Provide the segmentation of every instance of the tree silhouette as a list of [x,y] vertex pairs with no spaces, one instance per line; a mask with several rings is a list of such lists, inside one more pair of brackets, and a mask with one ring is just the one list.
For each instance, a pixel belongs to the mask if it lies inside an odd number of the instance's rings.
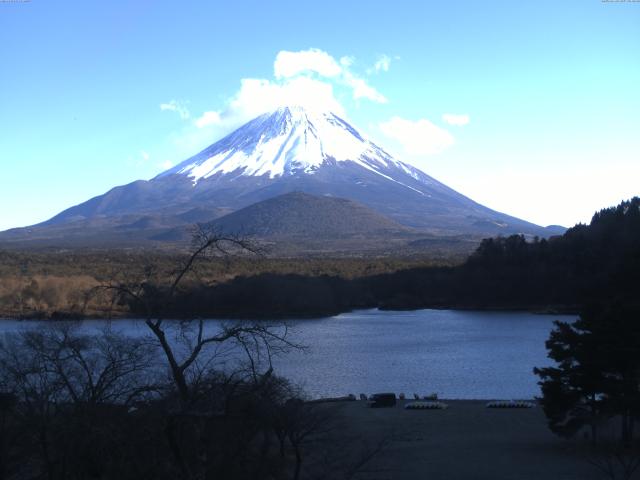
[[557,322],[546,344],[549,351],[549,357],[557,362],[557,367],[535,368],[534,373],[540,376],[543,396],[541,401],[551,429],[556,433],[565,436],[572,436],[584,426],[590,426],[594,442],[597,437],[597,425],[618,416],[621,421],[620,437],[624,445],[629,445],[633,438],[633,426],[640,413],[640,312],[636,307],[626,304],[617,303],[609,306],[598,305],[586,308],[575,323]]
[[[181,288],[190,276],[195,276],[195,284],[200,283],[196,271],[197,263],[211,254],[227,256],[240,252],[260,253],[258,248],[245,238],[232,235],[227,235],[198,224],[194,233],[192,253],[170,274],[156,272],[155,268],[149,267],[144,279],[128,279],[99,286],[96,290],[108,290],[115,293],[114,301],[129,302],[131,311],[143,312],[145,324],[157,340],[165,357],[183,410],[188,408],[193,398],[193,389],[197,384],[197,377],[200,370],[198,362],[206,347],[228,343],[234,343],[245,353],[254,379],[258,377],[257,369],[266,363],[266,375],[271,373],[271,355],[299,346],[288,340],[286,325],[281,322],[274,324],[267,322],[224,322],[219,329],[212,331],[206,329],[204,319],[188,317],[179,323],[181,345],[173,344],[168,337],[169,330],[177,324],[166,320],[173,313],[176,300],[182,293]],[[170,278],[169,284],[163,284],[161,278]],[[188,289],[198,289],[192,283]]]

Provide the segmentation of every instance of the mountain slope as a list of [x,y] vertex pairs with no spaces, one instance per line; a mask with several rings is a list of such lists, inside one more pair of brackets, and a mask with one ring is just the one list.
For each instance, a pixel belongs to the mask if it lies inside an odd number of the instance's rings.
[[213,221],[211,225],[221,231],[231,233],[242,233],[266,238],[289,237],[337,238],[358,235],[373,235],[410,233],[409,229],[389,219],[358,203],[341,198],[321,197],[299,192],[293,192],[262,201],[239,210]]
[[176,174],[186,175],[196,182],[214,175],[235,173],[239,175],[257,177],[266,175],[270,178],[286,175],[313,174],[328,162],[352,162],[368,170],[383,175],[380,170],[393,166],[417,178],[421,176],[421,172],[407,164],[396,160],[379,147],[363,138],[352,126],[331,112],[313,112],[300,107],[293,106],[280,108],[274,112],[257,117],[223,139],[155,178],[161,178]]
[[47,221],[27,229],[17,229],[0,235],[0,240],[10,238],[17,242],[24,235],[45,240],[54,233],[59,238],[68,229],[80,238],[86,226],[88,231],[98,226],[105,232],[110,228],[126,225],[132,239],[150,238],[145,229],[153,229],[153,234],[162,238],[161,226],[174,227],[206,221],[268,199],[292,192],[301,192],[322,197],[337,197],[355,201],[404,226],[417,229],[429,235],[463,235],[479,237],[516,233],[544,236],[561,233],[562,229],[550,230],[482,206],[434,179],[416,168],[397,159],[364,137],[344,120],[329,112],[312,112],[299,107],[283,107],[273,112],[261,115],[199,153],[149,181],[138,181],[111,189],[106,193],[64,211]]

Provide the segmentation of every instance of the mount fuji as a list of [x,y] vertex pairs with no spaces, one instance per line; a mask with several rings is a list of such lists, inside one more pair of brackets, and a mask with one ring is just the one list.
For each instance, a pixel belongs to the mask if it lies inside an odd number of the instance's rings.
[[[327,198],[346,199],[359,206],[349,211],[362,213],[360,207],[370,209],[385,222],[389,221],[413,235],[482,237],[490,235],[518,233],[545,236],[562,232],[562,228],[545,228],[487,208],[446,186],[415,167],[399,160],[366,138],[347,122],[333,113],[313,111],[299,106],[287,106],[257,117],[199,153],[148,181],[138,181],[118,187],[62,212],[47,221],[32,227],[11,230],[0,234],[0,242],[10,242],[65,243],[74,239],[79,244],[109,238],[111,243],[129,244],[173,238],[170,232],[195,222],[210,222],[256,203],[294,192]],[[315,213],[312,207],[308,212],[296,212],[294,216],[313,222]],[[308,201],[292,204],[292,208],[307,208],[325,203]],[[288,215],[279,201],[279,216]]]

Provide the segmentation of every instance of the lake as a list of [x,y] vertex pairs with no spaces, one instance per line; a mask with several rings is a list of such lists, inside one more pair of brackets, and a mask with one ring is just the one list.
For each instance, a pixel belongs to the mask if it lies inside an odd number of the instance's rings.
[[[536,376],[532,373],[533,366],[549,366],[544,343],[553,327],[553,320],[573,321],[576,316],[560,315],[542,315],[520,312],[488,312],[443,310],[393,311],[363,310],[320,319],[288,321],[293,340],[308,347],[305,351],[295,351],[274,361],[275,372],[302,385],[312,398],[387,391],[410,395],[437,393],[441,398],[460,399],[530,398],[540,394]],[[119,320],[111,323],[112,327],[132,335],[146,335],[145,326],[138,320]],[[22,322],[3,319],[0,323],[0,333],[41,326],[42,322]],[[83,321],[82,329],[96,329],[104,326],[106,321]],[[207,320],[208,326],[212,328],[219,324],[219,320]]]

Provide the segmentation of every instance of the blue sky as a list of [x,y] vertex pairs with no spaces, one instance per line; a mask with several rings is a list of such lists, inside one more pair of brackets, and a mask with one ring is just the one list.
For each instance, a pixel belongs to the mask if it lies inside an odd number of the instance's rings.
[[375,141],[445,183],[487,206],[541,224],[571,224],[588,221],[594,211],[640,193],[640,2],[560,1],[270,2],[51,1],[33,0],[22,3],[0,2],[0,200],[0,229],[34,224],[117,185],[151,177],[211,144],[276,97],[294,92],[332,104]]

